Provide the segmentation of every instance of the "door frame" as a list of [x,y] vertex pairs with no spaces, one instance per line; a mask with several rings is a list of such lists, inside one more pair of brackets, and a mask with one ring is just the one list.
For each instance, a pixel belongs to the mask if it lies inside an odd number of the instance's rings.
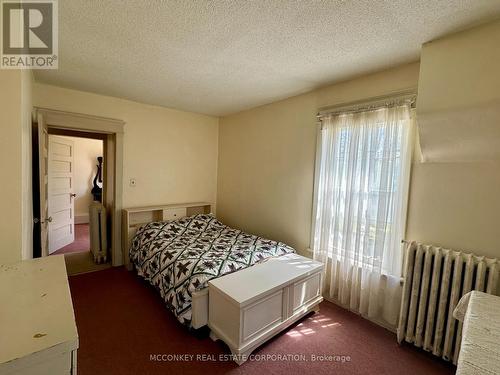
[[84,134],[87,138],[93,135],[99,139],[103,139],[104,143],[104,157],[107,162],[107,167],[105,168],[103,197],[106,207],[111,213],[111,252],[112,266],[118,266],[123,265],[123,256],[121,248],[121,213],[123,202],[123,144],[124,128],[125,122],[121,120],[77,113],[49,109],[45,108],[35,107],[35,110],[38,116],[42,116],[50,134],[61,135],[78,134],[76,133]]

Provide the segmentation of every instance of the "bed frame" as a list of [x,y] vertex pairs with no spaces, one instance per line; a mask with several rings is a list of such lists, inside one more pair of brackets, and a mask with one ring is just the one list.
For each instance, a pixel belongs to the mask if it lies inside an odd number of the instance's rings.
[[164,221],[180,219],[180,218],[204,213],[215,213],[215,208],[213,204],[204,202],[198,202],[194,203],[189,203],[173,204],[157,206],[150,206],[129,208],[123,209],[122,217],[123,231],[123,256],[127,269],[132,270],[128,251],[131,245],[131,241],[140,226],[155,221]]
[[[193,203],[167,204],[169,205],[137,207],[123,209],[122,218],[123,232],[123,259],[128,270],[132,270],[132,266],[129,256],[129,249],[133,238],[139,227],[145,224],[155,221],[164,221],[180,219],[180,218],[204,213],[206,214],[211,213],[215,214],[215,205],[205,202],[197,202]],[[204,326],[208,324],[208,288],[198,291],[192,295],[192,327],[196,329]]]

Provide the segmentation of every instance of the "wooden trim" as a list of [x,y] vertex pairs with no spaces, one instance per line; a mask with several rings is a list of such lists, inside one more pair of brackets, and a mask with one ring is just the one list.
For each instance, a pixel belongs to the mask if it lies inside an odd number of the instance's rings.
[[191,203],[184,203],[168,204],[162,205],[144,206],[128,208],[123,209],[129,213],[138,212],[151,211],[167,209],[178,208],[193,208],[203,206],[215,206],[211,203],[205,202],[195,202]]
[[92,132],[110,134],[124,133],[124,121],[121,120],[84,114],[61,111],[36,107],[35,109],[38,113],[43,115],[47,125],[56,128],[65,129],[80,130],[88,132]]
[[116,133],[114,136],[114,145],[113,143],[115,158],[114,173],[111,178],[114,178],[115,193],[113,205],[112,207],[114,220],[112,222],[113,250],[114,250],[112,261],[113,266],[117,266],[125,264],[125,260],[122,253],[121,232],[121,213],[123,205],[123,133]]

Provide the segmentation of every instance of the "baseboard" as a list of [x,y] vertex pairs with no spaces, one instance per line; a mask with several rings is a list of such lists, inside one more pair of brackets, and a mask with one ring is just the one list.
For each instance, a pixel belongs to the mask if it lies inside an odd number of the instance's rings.
[[74,220],[75,224],[88,224],[89,222],[89,215],[88,213],[86,214],[81,214],[75,215]]

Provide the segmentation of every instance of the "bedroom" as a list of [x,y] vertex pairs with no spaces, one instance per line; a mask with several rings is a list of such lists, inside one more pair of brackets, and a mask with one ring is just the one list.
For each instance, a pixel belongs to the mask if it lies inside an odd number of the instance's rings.
[[[460,322],[452,319],[449,309],[436,323],[445,332],[436,350],[425,348],[425,331],[419,349],[413,342],[398,344],[397,329],[406,319],[421,322],[422,316],[411,309],[400,319],[405,291],[399,279],[409,280],[403,257],[413,251],[400,240],[435,245],[425,253],[443,248],[463,252],[463,258],[475,265],[471,274],[464,265],[460,287],[446,307],[455,306],[465,289],[488,289],[496,264],[478,257],[500,258],[496,228],[500,218],[498,138],[499,29],[500,5],[497,1],[399,1],[374,5],[366,1],[286,2],[58,2],[58,69],[0,69],[0,114],[4,133],[0,141],[2,157],[2,205],[0,263],[5,270],[12,264],[32,264],[45,258],[32,260],[34,236],[32,194],[37,188],[32,175],[31,131],[33,114],[45,113],[48,126],[84,130],[114,122],[116,143],[115,204],[108,206],[112,225],[108,232],[113,268],[69,277],[72,307],[67,325],[72,328],[76,317],[75,365],[80,373],[247,372],[267,371],[276,373],[312,371],[347,373],[453,373],[460,358]],[[237,367],[228,342],[210,340],[208,328],[192,332],[179,323],[156,288],[122,266],[129,258],[124,212],[144,209],[134,224],[212,212],[223,225],[291,246],[301,256],[325,263],[321,275],[323,303],[306,309],[255,347],[251,359]],[[392,272],[370,260],[357,262],[379,270],[380,280],[370,283],[360,274],[358,284],[352,274],[338,273],[331,258],[350,265],[349,256],[314,242],[343,232],[354,240],[381,238],[368,233],[344,197],[348,193],[353,202],[384,204],[383,187],[377,186],[364,201],[355,191],[319,189],[321,182],[352,171],[353,155],[344,169],[321,169],[338,148],[328,149],[328,142],[340,142],[335,132],[322,132],[340,128],[337,119],[346,119],[345,127],[362,128],[355,120],[384,110],[404,132],[398,139],[369,133],[398,165],[384,164],[376,169],[400,184],[399,194],[390,195],[400,208],[391,218],[400,230],[389,229],[390,240],[377,247],[391,264]],[[25,356],[30,346],[20,334],[31,318],[28,312],[18,315],[18,326],[2,319],[0,326],[20,340],[0,342],[1,363]],[[242,275],[250,274],[249,292],[268,276],[288,277],[287,271],[260,277],[254,272],[272,267],[272,260],[213,280],[244,280]],[[349,217],[356,225],[333,231],[313,218]],[[51,335],[37,327],[29,338],[41,347],[50,343]],[[2,299],[15,301],[11,293],[18,291],[2,279]],[[343,203],[345,211],[334,214],[336,205],[319,205],[321,198]],[[452,296],[454,273],[439,282]],[[355,257],[370,257],[361,246],[350,246]],[[366,176],[368,169],[361,162],[352,176]],[[383,217],[370,227],[388,230]],[[360,295],[367,286],[378,294]],[[55,117],[64,115],[67,122],[56,124]],[[371,154],[357,143],[357,153]],[[484,274],[484,285],[472,286]],[[41,300],[30,311],[43,309]],[[213,316],[229,314],[229,307]],[[394,153],[384,147],[400,147]],[[392,139],[388,146],[379,139]]]

